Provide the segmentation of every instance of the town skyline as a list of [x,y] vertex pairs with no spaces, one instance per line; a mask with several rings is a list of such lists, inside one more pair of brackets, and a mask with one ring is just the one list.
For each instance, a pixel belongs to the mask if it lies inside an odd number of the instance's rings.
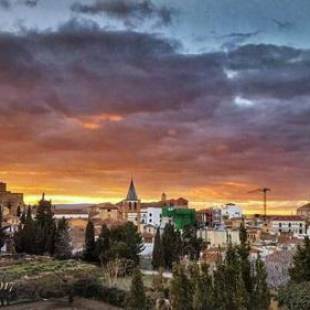
[[205,0],[203,6],[199,0],[188,1],[178,0],[119,0],[17,1],[0,1],[0,95],[0,177],[14,189],[25,193],[26,201],[34,203],[44,190],[58,203],[82,203],[121,199],[131,174],[135,179],[141,196],[145,201],[157,199],[164,190],[172,197],[181,194],[194,203],[236,202],[242,204],[245,210],[260,211],[261,199],[259,194],[247,194],[253,189],[270,186],[270,207],[276,212],[287,213],[310,200],[309,180],[310,172],[310,125],[309,59],[310,3],[305,0],[287,1],[269,0],[253,1]]

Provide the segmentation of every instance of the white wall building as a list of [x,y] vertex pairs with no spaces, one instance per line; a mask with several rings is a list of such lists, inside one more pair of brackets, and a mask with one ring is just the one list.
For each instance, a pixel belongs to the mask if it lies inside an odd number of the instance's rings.
[[305,234],[306,232],[306,223],[302,216],[294,215],[290,215],[292,216],[274,216],[270,218],[269,219],[269,230],[275,233],[282,233],[280,232],[288,233],[301,234]]
[[240,206],[237,205],[232,203],[227,203],[229,204],[225,204],[222,208],[222,215],[223,217],[227,217],[229,219],[235,218],[239,218],[243,216],[242,210]]
[[145,208],[141,208],[141,223],[142,225],[151,224],[157,227],[159,227],[161,222],[161,216],[162,208],[160,207],[147,207]]
[[219,229],[221,230],[213,229],[201,229],[197,231],[197,236],[201,238],[205,241],[208,242],[211,247],[216,247],[220,246],[225,247],[230,242],[236,245],[240,244],[239,231],[240,230],[224,229]]

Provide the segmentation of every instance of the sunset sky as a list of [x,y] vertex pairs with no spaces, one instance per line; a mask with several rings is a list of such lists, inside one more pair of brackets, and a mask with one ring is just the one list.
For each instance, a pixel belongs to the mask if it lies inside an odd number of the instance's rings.
[[144,0],[140,1],[120,0],[0,0],[0,179],[8,183],[10,190],[24,192],[27,203],[35,201],[44,190],[55,203],[68,203],[116,201],[125,197],[131,176],[134,177],[139,196],[143,200],[158,199],[164,190],[169,197],[182,196],[190,200],[195,207],[231,202],[241,203],[248,212],[261,211],[261,194],[246,192],[261,187],[270,187],[271,213],[289,213],[310,199],[310,0]]

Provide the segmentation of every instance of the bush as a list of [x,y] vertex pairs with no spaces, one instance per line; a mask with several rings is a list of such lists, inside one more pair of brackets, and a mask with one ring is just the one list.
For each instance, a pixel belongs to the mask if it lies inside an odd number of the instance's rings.
[[112,288],[103,286],[97,278],[88,276],[90,277],[85,277],[76,281],[73,285],[74,296],[75,295],[86,298],[94,298],[108,303],[116,306],[123,307],[127,296],[126,292],[117,288]]
[[310,308],[310,282],[303,282],[299,284],[295,284],[291,283],[287,287],[283,288],[279,291],[278,297],[280,306],[281,305],[285,305],[289,310],[309,310]]
[[93,277],[87,277],[77,280],[73,285],[73,290],[74,294],[80,296],[80,297],[91,298],[99,298],[101,297],[102,285],[97,278]]
[[101,300],[115,306],[122,307],[126,306],[125,305],[125,301],[127,297],[127,293],[125,291],[115,288],[103,287],[101,293]]

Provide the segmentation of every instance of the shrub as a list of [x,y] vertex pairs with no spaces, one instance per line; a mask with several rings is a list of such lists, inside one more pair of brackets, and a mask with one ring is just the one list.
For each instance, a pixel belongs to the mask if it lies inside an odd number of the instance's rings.
[[75,283],[74,281],[73,288],[74,294],[82,297],[89,298],[99,298],[101,297],[102,285],[97,278],[93,277],[86,277],[84,278],[78,279]]

